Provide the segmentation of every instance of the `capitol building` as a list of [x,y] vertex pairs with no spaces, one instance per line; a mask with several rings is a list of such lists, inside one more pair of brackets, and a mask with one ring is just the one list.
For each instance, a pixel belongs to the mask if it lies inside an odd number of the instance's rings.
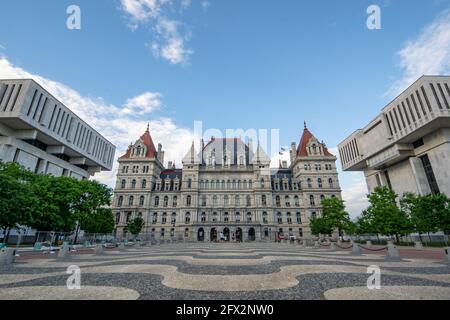
[[277,169],[270,168],[270,159],[259,143],[254,145],[251,140],[244,142],[240,138],[220,139],[212,137],[208,143],[201,141],[201,150],[196,150],[193,143],[182,161],[182,168],[177,168],[173,162],[169,162],[167,167],[164,166],[164,152],[160,143],[156,148],[149,129],[119,158],[119,167],[112,208],[117,224],[116,235],[120,238],[131,236],[127,231],[127,223],[137,217],[143,217],[145,225],[141,235],[157,240],[179,240],[209,242],[222,241],[241,242],[274,240],[277,235],[294,236],[298,239],[311,239],[309,224],[310,218],[321,215],[321,200],[331,197],[341,197],[341,192],[336,165],[337,158],[331,154],[324,143],[319,141],[309,130],[306,124],[299,144],[292,143],[290,153],[290,166],[285,162],[281,163]]

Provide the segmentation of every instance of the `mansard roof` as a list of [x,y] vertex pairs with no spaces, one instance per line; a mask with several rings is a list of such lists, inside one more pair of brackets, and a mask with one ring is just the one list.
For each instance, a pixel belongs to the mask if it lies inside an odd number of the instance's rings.
[[[309,156],[307,149],[307,147],[311,140],[317,140],[314,135],[310,132],[305,123],[305,127],[297,150],[297,156],[300,157],[305,157]],[[329,152],[328,149],[325,144],[318,142],[318,144],[322,147],[324,152],[323,152],[325,156],[333,157],[334,155]]]
[[[135,142],[137,143],[141,141],[146,146],[147,152],[144,158],[153,159],[157,157],[157,151],[153,142],[153,140],[149,131],[149,127],[147,127],[147,129],[145,133]],[[122,159],[130,158],[132,153],[133,146],[131,145],[130,145],[127,150],[126,154],[119,158]]]

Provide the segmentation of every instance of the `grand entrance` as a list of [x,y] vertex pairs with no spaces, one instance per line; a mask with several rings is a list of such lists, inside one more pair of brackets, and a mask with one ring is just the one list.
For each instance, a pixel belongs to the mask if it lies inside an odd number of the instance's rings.
[[230,241],[230,232],[229,228],[224,228],[223,232],[225,239],[225,241]]
[[248,237],[249,241],[255,241],[256,239],[256,233],[254,228],[250,228],[248,232]]
[[198,231],[198,235],[197,240],[203,242],[205,238],[205,233],[203,228],[200,228]]
[[212,228],[210,234],[210,238],[211,242],[216,242],[218,239],[217,230],[214,228]]
[[242,230],[241,228],[237,228],[236,231],[236,241],[238,242],[242,242],[243,238],[242,240]]

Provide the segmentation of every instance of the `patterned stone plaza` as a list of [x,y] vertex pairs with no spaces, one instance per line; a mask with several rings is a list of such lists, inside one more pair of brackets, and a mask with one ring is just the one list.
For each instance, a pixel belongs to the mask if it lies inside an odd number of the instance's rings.
[[[0,267],[0,300],[35,299],[51,299],[174,300],[193,300],[226,299],[241,300],[260,299],[264,300],[383,299],[450,299],[450,268],[439,248],[420,251],[412,249],[400,249],[401,259],[388,259],[383,251],[363,251],[361,255],[352,255],[351,250],[339,249],[333,252],[325,247],[317,248],[305,248],[297,244],[279,243],[209,244],[187,243],[147,246],[131,246],[124,249],[114,248],[105,250],[103,254],[95,254],[93,249],[80,249],[65,258],[58,258],[56,253],[22,253],[11,267]],[[81,271],[81,290],[71,290],[67,289],[67,281],[70,276],[67,272],[68,266],[77,265]],[[371,290],[367,288],[368,273],[367,268],[374,265],[381,269],[381,290]]]

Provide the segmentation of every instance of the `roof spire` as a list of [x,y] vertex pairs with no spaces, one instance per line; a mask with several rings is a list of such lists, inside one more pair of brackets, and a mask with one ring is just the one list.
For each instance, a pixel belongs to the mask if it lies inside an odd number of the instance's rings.
[[307,129],[307,124],[305,120],[304,123],[304,129]]
[[149,122],[147,125],[147,128],[146,132],[149,132]]

